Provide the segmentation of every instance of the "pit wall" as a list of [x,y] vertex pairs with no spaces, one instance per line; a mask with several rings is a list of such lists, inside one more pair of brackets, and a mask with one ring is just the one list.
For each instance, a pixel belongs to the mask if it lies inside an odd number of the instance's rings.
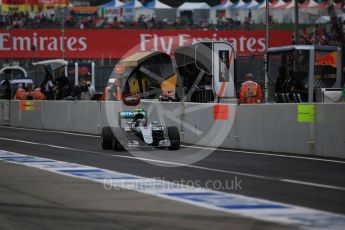
[[[159,124],[179,127],[182,142],[202,146],[261,151],[310,155],[340,158],[345,159],[345,104],[315,104],[315,122],[301,122],[297,121],[298,104],[271,104],[249,105],[219,104],[222,108],[220,113],[216,113],[215,104],[183,103],[142,102],[138,107],[143,108],[148,111],[150,121],[158,121]],[[126,107],[120,102],[74,101],[35,101],[27,103],[20,101],[12,101],[0,100],[0,125],[6,125],[17,127],[63,131],[93,134],[100,134],[102,126],[118,126],[118,111],[131,111],[135,107]]]

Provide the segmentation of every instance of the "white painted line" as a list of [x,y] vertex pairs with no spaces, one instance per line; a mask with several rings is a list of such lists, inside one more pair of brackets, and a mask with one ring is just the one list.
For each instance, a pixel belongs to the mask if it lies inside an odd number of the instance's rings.
[[278,182],[281,182],[293,184],[297,184],[314,187],[331,189],[332,190],[336,190],[345,191],[345,187],[334,186],[332,185],[327,185],[296,180],[283,178],[278,178],[248,173],[234,171],[219,169],[193,165],[184,164],[170,161],[156,160],[154,159],[137,157],[114,154],[108,154],[101,152],[86,150],[61,146],[54,145],[42,143],[27,141],[15,139],[5,138],[0,137],[0,140],[10,141],[28,144],[48,147],[73,151],[84,152],[92,154],[101,155],[109,157],[121,158],[134,160],[138,160],[150,162],[160,163],[164,164],[195,169],[214,172],[221,173],[230,174],[249,177],[267,180]]
[[191,148],[201,149],[218,151],[229,152],[235,152],[248,154],[261,155],[274,157],[291,158],[307,160],[320,161],[325,162],[338,163],[345,164],[345,161],[337,160],[325,159],[321,158],[309,157],[300,156],[290,155],[286,155],[274,153],[255,152],[253,151],[236,150],[220,148],[205,147],[199,146],[186,145],[182,145],[180,146]]
[[[330,159],[318,158],[314,156],[300,156],[283,154],[275,153],[268,153],[251,151],[239,150],[228,149],[220,148],[205,147],[201,146],[187,145],[180,145],[187,148],[191,148],[209,150],[225,152],[234,152],[247,154],[260,155],[274,157],[276,157],[298,159],[317,161],[323,162],[336,163],[345,164],[345,160],[336,160]],[[54,133],[64,134],[68,135],[81,136],[96,138],[97,138],[101,137],[99,135],[85,134],[75,133],[63,131],[46,130],[42,130],[26,128],[11,127],[5,126],[0,126],[0,128],[4,128],[22,130],[39,132]]]
[[85,134],[77,133],[62,131],[48,130],[44,130],[28,128],[15,127],[5,126],[0,126],[0,128],[13,129],[18,130],[33,131],[37,132],[52,133],[64,134],[68,135],[79,136],[89,137],[98,138],[99,136],[100,135]]
[[[296,227],[306,229],[319,229],[342,230],[345,224],[345,216],[343,215],[287,204],[235,194],[221,192],[179,184],[173,183],[151,178],[146,178],[134,175],[87,166],[38,157],[26,155],[0,150],[0,160],[7,162],[23,165],[48,171],[66,176],[87,180],[103,184],[103,186],[115,186],[112,188],[118,188],[136,191],[142,193],[206,208],[271,222],[282,224],[287,224]],[[66,168],[70,163],[72,168]]]
[[345,191],[345,188],[336,186],[320,184],[318,183],[314,183],[310,182],[302,181],[287,179],[281,179],[281,181],[292,183],[299,184],[307,186],[312,186],[317,187],[330,189],[341,190]]

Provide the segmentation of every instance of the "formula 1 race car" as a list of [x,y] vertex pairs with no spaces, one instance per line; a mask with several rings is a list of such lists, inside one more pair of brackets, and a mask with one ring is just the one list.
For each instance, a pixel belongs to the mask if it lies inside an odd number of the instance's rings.
[[[102,147],[104,149],[113,149],[117,151],[124,150],[128,148],[139,147],[166,147],[170,150],[178,150],[180,147],[180,136],[178,128],[174,126],[170,127],[163,126],[159,126],[155,121],[148,123],[147,114],[143,109],[136,109],[133,111],[125,111],[119,113],[119,127],[103,127],[101,135]],[[124,125],[122,124],[125,119],[126,121]]]

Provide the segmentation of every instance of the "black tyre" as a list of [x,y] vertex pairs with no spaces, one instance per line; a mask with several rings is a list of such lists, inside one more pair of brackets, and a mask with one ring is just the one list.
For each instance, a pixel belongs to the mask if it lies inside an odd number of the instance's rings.
[[112,131],[111,127],[103,127],[101,133],[101,138],[102,148],[105,149],[110,149],[112,148],[112,144],[114,137],[113,131]]
[[180,147],[180,135],[179,131],[177,127],[173,126],[174,127],[168,127],[168,136],[171,143],[171,147],[170,145],[169,150],[178,150]]
[[116,151],[123,151],[125,149],[123,145],[125,142],[125,132],[123,128],[121,127],[115,127],[114,131],[114,135],[112,144],[112,148]]

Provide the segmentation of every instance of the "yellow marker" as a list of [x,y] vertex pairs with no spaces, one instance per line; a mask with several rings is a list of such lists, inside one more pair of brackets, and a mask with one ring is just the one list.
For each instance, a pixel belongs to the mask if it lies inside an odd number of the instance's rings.
[[297,117],[297,121],[301,123],[314,123],[316,119],[316,109],[315,105],[303,104],[299,105],[298,106]]
[[139,93],[140,89],[139,91],[139,83],[137,79],[133,79],[129,81],[130,90],[131,94],[138,93]]
[[21,103],[21,110],[24,111],[34,111],[36,110],[35,103],[32,101],[27,100],[23,100]]
[[174,75],[173,75],[167,79],[165,80],[161,83],[161,87],[162,91],[175,92],[176,90],[177,81],[177,77],[175,73]]

